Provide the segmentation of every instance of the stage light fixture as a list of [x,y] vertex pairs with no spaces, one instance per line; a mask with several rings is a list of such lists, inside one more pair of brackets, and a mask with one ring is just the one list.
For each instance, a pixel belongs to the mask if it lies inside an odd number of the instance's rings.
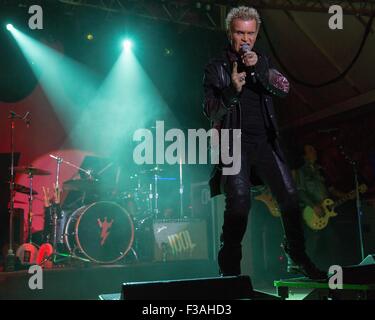
[[173,55],[174,53],[173,49],[169,48],[164,48],[164,56],[169,57]]
[[126,50],[130,50],[132,48],[133,44],[131,40],[127,39],[126,38],[123,42],[123,48]]

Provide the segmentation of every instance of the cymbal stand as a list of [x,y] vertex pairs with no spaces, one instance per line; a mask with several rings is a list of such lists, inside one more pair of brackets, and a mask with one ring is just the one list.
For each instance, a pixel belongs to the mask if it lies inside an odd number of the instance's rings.
[[[41,266],[49,260],[53,261],[53,263],[57,263],[56,257],[60,257],[64,260],[69,259],[75,259],[87,263],[91,262],[90,260],[80,257],[74,254],[64,253],[60,253],[56,250],[57,248],[57,224],[59,205],[54,204],[52,209],[53,215],[53,238],[52,243],[53,249],[53,253],[44,259],[41,263]],[[55,188],[59,188],[59,179],[61,163],[64,163],[81,171],[85,173],[91,178],[91,171],[85,170],[67,161],[60,157],[50,154],[50,157],[57,161],[56,174],[56,181]],[[54,190],[58,192],[60,190]]]
[[[57,204],[54,204],[52,208],[51,207],[52,211],[53,217],[52,215],[53,227],[53,241],[52,239],[53,251],[54,257],[53,262],[56,262],[55,258],[57,254],[58,254],[56,250],[57,246],[57,226],[58,212],[59,208],[58,208]],[[60,157],[57,157],[56,162],[57,160],[56,173],[55,192],[55,196],[59,197],[58,193],[59,191],[59,177],[61,164],[64,160]]]
[[153,196],[154,198],[153,194],[152,183],[150,183],[149,186],[149,191],[147,203],[148,207],[148,209],[151,215],[153,212]]
[[154,212],[155,218],[158,218],[159,214],[158,201],[159,196],[158,191],[158,177],[157,173],[155,173],[154,178],[154,190],[155,194],[154,199]]
[[29,179],[29,186],[30,190],[28,202],[29,206],[28,207],[28,243],[32,243],[32,225],[33,215],[32,211],[33,201],[33,175],[30,171],[28,175]]
[[76,169],[85,173],[91,180],[92,176],[92,171],[90,170],[86,170],[80,167],[79,167],[72,163],[63,159],[63,158],[50,154],[49,156],[54,159],[58,161],[60,161],[60,163],[63,163],[68,165]]
[[179,188],[180,204],[180,218],[182,219],[184,217],[183,200],[184,187],[183,184],[182,167],[182,159],[180,159],[179,170],[179,180],[180,184]]

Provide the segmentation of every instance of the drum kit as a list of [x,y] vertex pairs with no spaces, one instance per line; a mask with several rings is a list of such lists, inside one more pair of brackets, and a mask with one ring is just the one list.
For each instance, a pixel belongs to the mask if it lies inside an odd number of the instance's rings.
[[[104,264],[112,264],[121,260],[131,251],[135,260],[147,260],[151,258],[154,244],[151,223],[156,218],[160,216],[158,185],[160,180],[178,180],[174,178],[166,178],[161,176],[163,169],[156,167],[149,170],[144,170],[129,177],[132,185],[129,189],[114,193],[110,188],[114,187],[103,183],[93,171],[86,170],[71,163],[55,155],[49,155],[57,161],[55,180],[55,198],[59,192],[60,166],[64,163],[83,172],[86,179],[74,179],[65,181],[62,185],[62,192],[79,192],[84,199],[88,195],[100,195],[92,202],[81,201],[73,208],[66,209],[60,201],[52,201],[45,209],[44,215],[45,219],[43,239],[49,246],[48,250],[37,249],[33,250],[33,242],[31,229],[33,217],[32,211],[34,196],[38,194],[33,188],[33,181],[36,176],[51,175],[51,172],[30,166],[15,167],[13,172],[27,175],[29,179],[29,187],[14,184],[14,191],[28,194],[28,213],[27,217],[28,241],[19,247],[17,251],[17,257],[25,264],[29,265],[37,262],[45,266],[49,263],[59,264],[63,261],[70,260]],[[44,252],[45,257],[38,257],[38,250]]]
[[[130,177],[134,185],[124,190],[113,192],[113,183],[106,184],[100,179],[111,164],[96,173],[78,166],[55,155],[49,155],[57,162],[54,187],[55,199],[50,206],[45,206],[44,243],[40,247],[33,243],[32,227],[33,217],[33,198],[39,194],[34,189],[33,185],[35,177],[51,175],[49,171],[31,166],[15,166],[15,135],[16,121],[21,120],[29,127],[31,119],[30,111],[22,116],[11,110],[9,114],[11,138],[10,143],[11,155],[10,174],[9,229],[9,247],[5,263],[5,271],[13,271],[16,265],[16,256],[24,266],[36,263],[46,266],[50,263],[57,262],[59,257],[64,260],[94,263],[109,264],[116,262],[124,258],[130,250],[137,261],[140,255],[147,257],[153,249],[151,224],[154,218],[159,218],[160,209],[159,184],[160,180],[178,180],[174,178],[167,178],[160,176],[163,170],[157,167],[137,173]],[[16,203],[28,204],[27,221],[27,242],[18,247],[16,255],[13,250],[13,221]],[[60,203],[60,168],[63,163],[78,170],[81,178],[65,181],[62,185],[62,192],[83,194],[82,199],[64,207],[65,203]],[[182,163],[180,160],[179,194],[180,198],[180,217],[183,217],[183,204]],[[27,175],[29,183],[28,187],[15,183],[15,173]],[[22,203],[14,198],[16,192],[29,195],[27,203]]]

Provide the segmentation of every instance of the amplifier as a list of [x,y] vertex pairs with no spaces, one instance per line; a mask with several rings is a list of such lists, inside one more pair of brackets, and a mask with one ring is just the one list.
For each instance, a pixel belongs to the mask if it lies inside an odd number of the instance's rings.
[[190,259],[193,260],[208,259],[207,226],[205,220],[188,218],[189,219],[167,220],[155,220],[153,224],[153,230],[155,241],[155,248],[154,252],[156,261],[167,261],[186,260]]

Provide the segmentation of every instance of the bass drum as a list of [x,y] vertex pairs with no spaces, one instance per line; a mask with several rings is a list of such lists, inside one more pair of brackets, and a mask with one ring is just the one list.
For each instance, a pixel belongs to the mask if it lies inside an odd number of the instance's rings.
[[119,260],[125,256],[131,248],[134,240],[134,225],[132,219],[126,210],[117,204],[109,201],[101,201],[77,209],[68,219],[64,231],[64,241],[70,253],[80,257],[85,257],[94,262],[105,264],[110,264]]

